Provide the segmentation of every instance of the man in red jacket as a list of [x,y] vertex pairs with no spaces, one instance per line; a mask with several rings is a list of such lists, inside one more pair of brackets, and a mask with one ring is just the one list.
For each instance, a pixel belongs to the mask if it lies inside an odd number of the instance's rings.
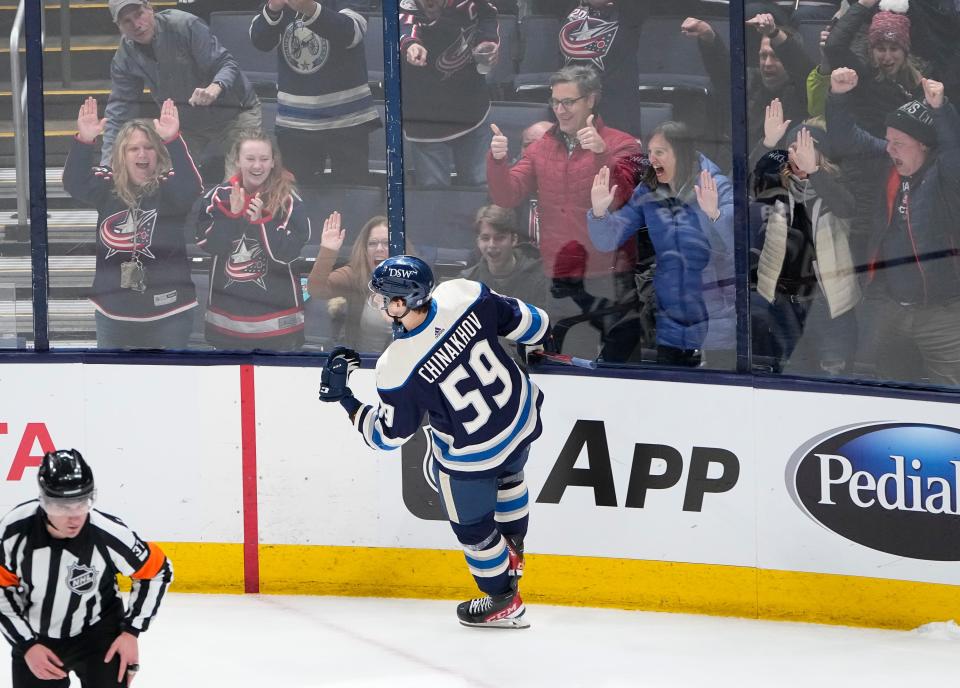
[[[594,320],[605,336],[611,320],[629,308],[617,309],[618,305],[630,304],[636,299],[632,272],[636,261],[636,245],[631,242],[613,252],[599,252],[589,239],[585,214],[591,207],[590,195],[593,176],[605,165],[612,166],[622,157],[640,154],[640,144],[630,134],[605,126],[595,113],[601,94],[601,78],[595,70],[587,66],[569,66],[551,77],[551,97],[549,102],[558,122],[543,137],[526,148],[520,160],[511,167],[508,158],[508,141],[495,124],[491,124],[493,135],[487,162],[487,178],[492,201],[501,207],[513,208],[532,196],[537,196],[539,212],[539,245],[546,275],[553,280],[554,301],[548,307],[552,318],[560,319],[587,313],[608,312],[607,325]],[[595,352],[585,352],[592,358]]]

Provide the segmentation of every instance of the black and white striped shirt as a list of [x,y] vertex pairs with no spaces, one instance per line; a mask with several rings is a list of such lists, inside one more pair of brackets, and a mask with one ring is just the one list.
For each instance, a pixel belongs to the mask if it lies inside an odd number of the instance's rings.
[[[38,499],[16,506],[0,522],[0,630],[11,644],[22,651],[44,638],[73,638],[102,619],[121,619],[120,630],[136,635],[148,628],[173,577],[172,565],[157,544],[144,542],[117,517],[92,509],[85,525],[75,538],[59,539],[50,536]],[[116,578],[117,573],[133,578],[128,610],[124,610]]]

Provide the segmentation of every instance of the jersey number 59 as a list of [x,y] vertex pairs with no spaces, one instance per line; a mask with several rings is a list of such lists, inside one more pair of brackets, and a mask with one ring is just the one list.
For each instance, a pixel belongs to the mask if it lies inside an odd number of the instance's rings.
[[[458,411],[472,407],[476,414],[476,418],[462,424],[467,434],[473,434],[486,423],[491,414],[491,409],[480,390],[474,389],[462,394],[457,388],[457,384],[471,376],[465,365],[460,365],[453,369],[439,386],[451,407]],[[503,408],[511,398],[512,384],[509,372],[493,352],[489,342],[483,339],[475,344],[470,351],[469,366],[483,388],[500,380],[503,385],[502,391],[492,397],[498,408]]]

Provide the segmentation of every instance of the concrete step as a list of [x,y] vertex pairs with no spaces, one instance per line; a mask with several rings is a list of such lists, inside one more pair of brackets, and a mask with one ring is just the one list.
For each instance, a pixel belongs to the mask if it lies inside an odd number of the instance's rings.
[[[96,257],[92,255],[88,256],[69,256],[49,256],[48,267],[51,289],[89,289],[92,285],[94,276]],[[0,257],[0,285],[12,286],[18,289],[30,288],[32,271],[30,256],[18,256],[16,257]]]
[[[72,79],[82,81],[109,78],[109,66],[120,40],[119,33],[82,36],[74,36],[71,41],[70,52],[70,66]],[[48,87],[62,81],[62,48],[60,38],[48,36],[43,52],[44,58],[43,66],[44,82]],[[0,74],[6,75],[10,73],[10,51],[9,42],[0,48]],[[25,63],[25,49],[21,47],[22,63]]]
[[[75,339],[78,335],[88,342],[95,339],[95,330],[94,307],[88,299],[52,299],[48,301],[49,327],[51,338],[60,335]],[[18,299],[14,301],[0,299],[0,328],[6,332],[14,331],[20,335],[32,338],[33,320],[33,303],[28,299]],[[6,326],[11,322],[15,323],[15,330]]]
[[[100,112],[104,110],[110,91],[110,80],[89,80],[79,82],[75,81],[71,83],[71,88],[64,88],[56,83],[49,83],[44,90],[44,118],[58,120],[75,119],[81,103],[90,95],[97,99]],[[6,122],[12,119],[12,93],[8,83],[1,83],[0,88],[0,122]]]
[[[76,120],[54,120],[46,119],[45,124],[45,137],[46,159],[47,165],[62,166],[71,145],[73,138],[76,133]],[[13,155],[13,143],[16,135],[11,121],[0,122],[0,155]]]
[[[97,33],[106,33],[117,32],[117,28],[111,19],[107,3],[82,0],[75,0],[69,3],[71,34],[75,36]],[[47,37],[59,36],[61,32],[62,11],[60,0],[48,0],[44,3]],[[9,36],[18,6],[12,2],[4,2],[0,7],[0,35]],[[169,0],[160,0],[150,3],[158,10],[176,7],[176,2]]]
[[[9,166],[0,167],[0,210],[9,211],[6,217],[16,223],[16,218],[11,216],[16,207],[16,180],[17,174],[12,161],[5,161],[0,156],[0,165],[5,164]],[[69,208],[75,208],[77,204],[64,190],[62,186],[62,166],[49,166],[46,170],[46,178],[48,209],[64,209],[66,203]]]
[[[71,254],[92,255],[95,249],[94,243],[97,218],[97,211],[90,209],[79,209],[75,207],[70,209],[48,210],[47,225],[47,237],[53,253],[64,253],[67,249]],[[0,229],[3,233],[0,248],[5,255],[29,255],[29,221],[24,228],[17,223],[16,211],[0,211]]]

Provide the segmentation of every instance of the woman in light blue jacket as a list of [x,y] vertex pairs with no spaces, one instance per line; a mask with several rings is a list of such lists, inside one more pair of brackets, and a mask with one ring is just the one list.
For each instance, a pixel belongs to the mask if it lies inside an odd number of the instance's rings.
[[[717,368],[732,368],[735,362],[736,330],[732,185],[713,162],[695,150],[686,126],[677,122],[664,122],[653,131],[648,144],[649,162],[640,173],[641,180],[624,206],[615,212],[608,212],[618,192],[618,185],[610,186],[611,172],[606,166],[596,176],[592,191],[592,209],[587,213],[590,238],[599,250],[611,251],[645,231],[655,252],[656,266],[653,281],[656,297],[657,357],[658,363],[686,366],[706,365]],[[629,168],[636,163],[623,161],[613,173],[615,181],[634,179]]]

